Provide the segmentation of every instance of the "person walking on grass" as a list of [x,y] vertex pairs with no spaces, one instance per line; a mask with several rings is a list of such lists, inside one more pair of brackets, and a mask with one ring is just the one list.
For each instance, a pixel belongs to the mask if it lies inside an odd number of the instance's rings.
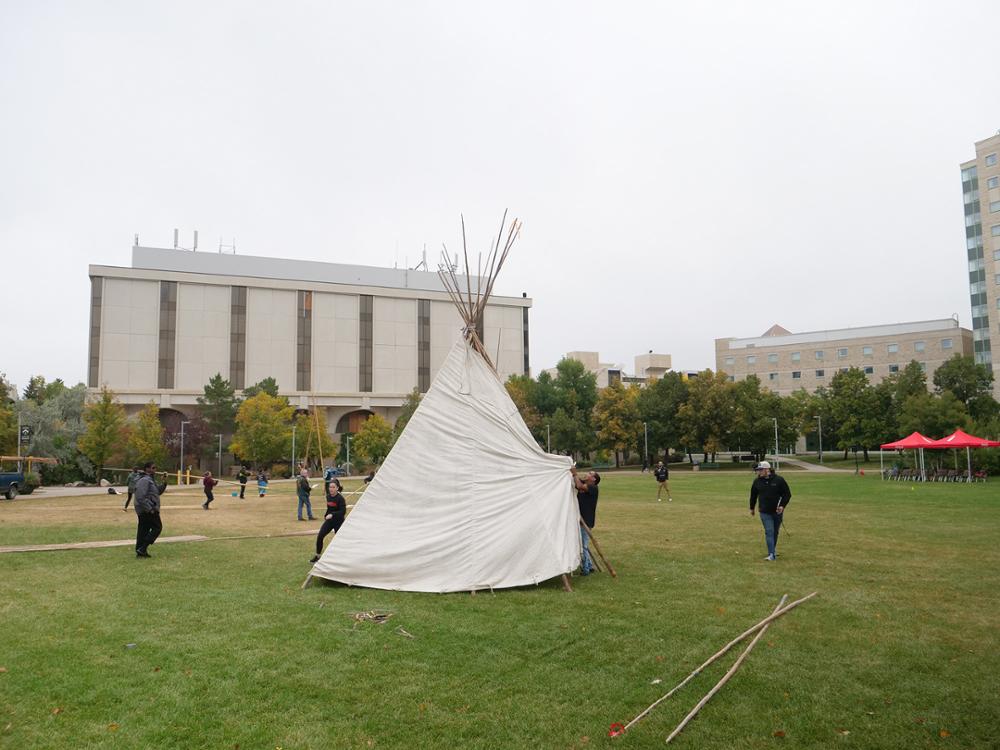
[[241,466],[240,470],[237,476],[238,481],[240,485],[239,499],[245,499],[244,495],[249,476],[248,470],[246,466]]
[[134,466],[127,478],[127,498],[122,509],[126,513],[134,495],[138,480],[143,476],[143,472],[141,466]]
[[213,488],[218,484],[218,480],[214,479],[210,471],[206,471],[203,477],[202,483],[204,492],[207,500],[201,505],[205,511],[209,510],[210,503],[214,500]]
[[258,471],[257,478],[257,484],[259,493],[259,497],[264,497],[268,487],[268,474],[262,469]]
[[668,497],[668,502],[672,502],[672,498],[670,494],[669,483],[669,470],[662,460],[657,463],[653,473],[658,485],[657,501],[661,503],[661,495],[665,492]]
[[306,509],[308,520],[315,520],[312,511],[310,499],[311,487],[309,483],[309,474],[308,469],[302,468],[296,482],[296,487],[298,502],[298,521],[303,521],[302,512],[304,506]]
[[763,460],[755,468],[757,475],[751,487],[749,501],[750,515],[754,516],[755,508],[759,500],[759,512],[764,531],[768,554],[765,560],[776,561],[776,547],[784,510],[791,498],[791,493],[787,482],[772,470],[769,462]]
[[[589,529],[593,529],[596,524],[596,509],[598,500],[600,476],[596,471],[590,471],[581,480],[574,465],[571,469],[572,478],[577,495],[580,517]],[[581,526],[582,559],[581,566],[582,575],[589,575],[593,569],[593,563],[589,548],[589,535],[586,528]]]
[[325,483],[326,509],[323,522],[316,539],[316,554],[309,562],[314,563],[318,562],[322,553],[322,547],[324,539],[331,531],[338,532],[345,519],[346,513],[346,501],[341,493],[342,485],[339,479],[333,478]]
[[160,490],[155,481],[155,465],[151,462],[144,464],[144,473],[139,479],[136,484],[134,508],[137,516],[136,557],[145,558],[151,557],[148,552],[148,547],[153,544],[162,531],[162,523],[160,519]]

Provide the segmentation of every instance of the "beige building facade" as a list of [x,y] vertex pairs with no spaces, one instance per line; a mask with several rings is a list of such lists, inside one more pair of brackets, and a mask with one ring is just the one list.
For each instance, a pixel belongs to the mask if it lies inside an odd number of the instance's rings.
[[[975,144],[976,158],[960,165],[961,172],[967,256],[972,317],[973,355],[976,362],[988,366],[995,375],[1000,375],[1000,132]],[[994,396],[1000,399],[1000,381],[994,380]]]
[[[650,353],[634,356],[634,374],[629,376],[621,364],[600,362],[599,352],[585,351],[572,351],[564,355],[563,359],[572,359],[580,361],[587,371],[595,375],[597,387],[603,389],[615,382],[644,384],[653,378],[660,378],[671,369],[671,354]],[[546,372],[554,377],[557,373],[556,368],[547,368]]]
[[951,318],[945,319],[801,333],[792,333],[776,325],[762,336],[750,338],[716,338],[716,370],[727,373],[732,381],[756,375],[764,386],[781,395],[788,395],[801,388],[811,392],[822,386],[828,386],[837,372],[855,367],[863,370],[873,385],[901,370],[914,359],[924,368],[929,385],[937,367],[956,354],[967,355],[972,354],[972,332]]

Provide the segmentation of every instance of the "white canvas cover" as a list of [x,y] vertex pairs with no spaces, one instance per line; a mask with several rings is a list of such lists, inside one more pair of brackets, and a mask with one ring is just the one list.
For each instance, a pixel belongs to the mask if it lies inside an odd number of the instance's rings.
[[346,584],[385,589],[426,592],[445,592],[535,584],[573,570],[580,563],[581,551],[577,503],[570,479],[571,458],[547,454],[539,448],[495,371],[463,338],[452,350],[380,470],[310,574]]

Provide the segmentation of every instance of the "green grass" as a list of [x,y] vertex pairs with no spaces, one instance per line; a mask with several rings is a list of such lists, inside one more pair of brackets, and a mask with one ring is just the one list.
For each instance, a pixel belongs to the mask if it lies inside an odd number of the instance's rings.
[[[575,592],[567,595],[556,580],[535,588],[477,594],[423,595],[320,585],[301,591],[313,539],[289,538],[155,545],[152,560],[136,560],[128,548],[0,555],[0,718],[1,748],[560,748],[656,746],[734,661],[738,648],[663,704],[622,739],[607,738],[609,724],[629,721],[731,638],[768,614],[784,592],[796,599],[816,589],[820,595],[775,623],[734,677],[674,743],[687,748],[1000,747],[997,644],[1000,494],[994,485],[915,485],[847,475],[799,473],[790,478],[794,495],[776,564],[765,563],[762,527],[746,513],[749,472],[671,476],[672,502],[655,503],[655,483],[649,476],[609,474],[601,486],[597,537],[620,574],[573,578]],[[81,498],[49,499],[45,505],[89,508],[64,512],[33,510],[30,499],[0,506],[0,546],[35,539],[127,538],[135,521],[102,498],[85,507]],[[279,495],[245,505],[227,499],[212,513],[185,509],[193,495],[165,513],[165,534],[204,533],[210,536],[299,529],[290,498]],[[387,624],[355,623],[352,613],[375,609],[393,612]]]

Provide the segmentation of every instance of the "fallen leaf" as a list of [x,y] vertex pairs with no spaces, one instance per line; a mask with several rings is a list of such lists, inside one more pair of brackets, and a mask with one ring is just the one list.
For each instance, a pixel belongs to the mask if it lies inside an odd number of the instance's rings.
[[0,673],[5,673],[8,671],[6,667],[0,667]]
[[157,667],[154,667],[153,672],[157,672],[161,671],[161,669],[158,665]]
[[109,731],[114,732],[118,730],[119,728],[119,724],[114,722],[113,722],[109,724],[108,725],[108,729]]
[[664,657],[663,656],[657,655],[654,659],[658,662],[662,662],[664,661]]
[[424,712],[427,708],[427,704],[425,703],[421,703],[418,705],[418,709],[420,712]]
[[783,738],[786,736],[784,730],[778,730],[774,732],[773,731],[773,736],[779,738]]
[[718,614],[722,615],[725,614],[726,611],[724,607],[718,607],[717,610]]
[[942,738],[946,738],[950,736],[950,732],[948,730],[942,729],[939,732],[939,736]]
[[926,720],[922,717],[918,717],[915,719],[915,723],[920,724],[924,724]]
[[836,731],[843,736],[846,736],[850,734],[850,731],[846,729],[840,728],[839,727]]
[[589,736],[581,736],[580,741],[582,745],[588,744],[590,740]]
[[790,697],[790,693],[788,692],[784,692],[783,694],[785,698],[789,698]]
[[61,707],[56,707],[51,710],[52,715],[57,715],[63,712],[65,710]]

